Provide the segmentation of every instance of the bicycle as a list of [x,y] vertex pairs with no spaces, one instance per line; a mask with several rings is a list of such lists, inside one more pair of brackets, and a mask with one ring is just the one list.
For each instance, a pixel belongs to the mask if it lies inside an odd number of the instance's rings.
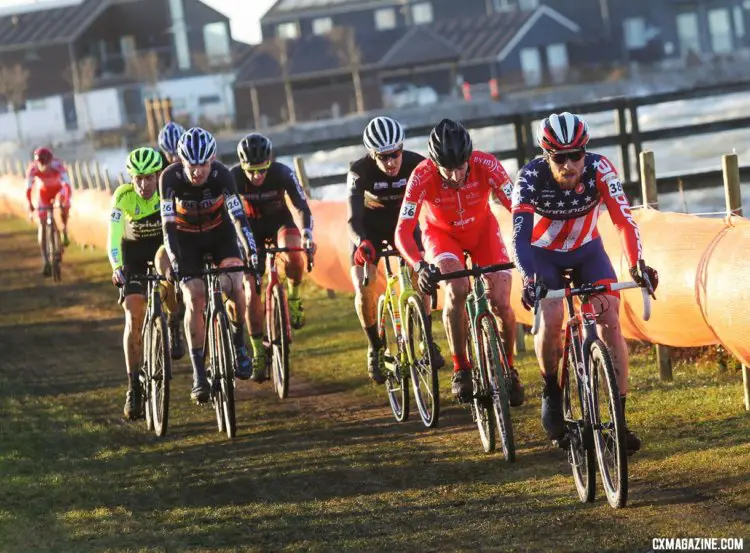
[[55,206],[51,205],[49,206],[40,206],[38,209],[40,221],[42,217],[42,212],[45,212],[45,220],[46,224],[44,229],[47,254],[47,258],[51,265],[53,282],[61,282],[61,267],[63,250],[59,231],[58,231],[54,214]]
[[[506,461],[510,463],[515,462],[515,448],[512,422],[510,412],[509,395],[512,384],[512,376],[505,352],[505,347],[498,331],[496,320],[490,310],[483,279],[478,278],[485,274],[515,268],[513,262],[486,266],[473,266],[469,269],[446,273],[436,273],[433,278],[434,283],[452,279],[472,277],[472,290],[466,299],[466,311],[469,324],[469,338],[468,351],[472,367],[473,397],[471,404],[472,417],[477,424],[484,451],[489,453],[496,449],[495,434],[497,429],[501,442],[501,447]],[[437,302],[437,295],[433,294],[433,307]]]
[[[311,273],[313,266],[312,250],[299,247],[278,247],[272,242],[265,249],[267,256],[266,264],[269,276],[265,294],[264,315],[266,323],[266,331],[264,337],[264,347],[266,351],[267,369],[271,372],[274,388],[279,398],[283,400],[288,396],[289,384],[289,349],[292,342],[292,336],[287,298],[286,293],[279,277],[276,262],[276,255],[280,253],[295,252],[305,252],[307,256],[307,271]],[[260,289],[260,278],[256,287]]]
[[216,268],[209,255],[204,260],[204,268],[200,271],[190,274],[180,274],[178,278],[191,277],[201,277],[208,293],[204,315],[205,327],[203,344],[204,350],[204,364],[209,385],[211,401],[215,410],[219,432],[225,432],[230,439],[236,437],[236,422],[234,388],[234,375],[236,363],[234,344],[224,300],[224,295],[219,278],[221,275],[236,272],[245,272],[249,270],[246,266]]
[[[596,473],[594,462],[595,454],[609,504],[615,509],[626,506],[628,490],[628,471],[625,441],[625,425],[615,371],[608,348],[599,337],[596,322],[596,307],[590,302],[594,295],[621,290],[642,287],[634,282],[603,284],[583,284],[574,288],[569,271],[564,276],[565,286],[561,289],[544,291],[540,287],[534,310],[533,334],[537,333],[541,316],[539,305],[540,298],[565,299],[568,313],[561,370],[560,374],[565,424],[565,437],[560,445],[567,447],[568,461],[571,466],[578,495],[582,502],[591,502],[595,499]],[[649,286],[643,288],[644,320],[650,319],[650,296],[653,292]],[[577,311],[573,300],[576,296],[581,300]],[[571,374],[576,394],[571,398]],[[607,397],[605,408],[599,403],[605,393]],[[609,414],[609,421],[603,420],[602,411]]]
[[[385,351],[384,357],[387,374],[385,383],[390,405],[396,421],[405,422],[409,415],[409,378],[411,377],[414,396],[423,424],[429,428],[435,427],[439,420],[440,404],[438,375],[432,359],[434,347],[431,329],[421,294],[413,287],[410,269],[397,251],[391,247],[380,254],[384,260],[386,273],[386,290],[379,296],[377,307],[378,334]],[[399,257],[399,273],[394,275],[389,261],[390,257]],[[369,285],[368,264],[364,265],[363,286]],[[402,314],[405,314],[406,325],[402,325]],[[394,291],[397,284],[400,290],[399,295]],[[389,320],[386,325],[386,314]]]
[[159,438],[167,434],[170,394],[170,382],[172,378],[171,363],[171,355],[167,331],[167,324],[162,302],[159,283],[167,278],[156,274],[153,262],[148,262],[146,275],[133,275],[133,279],[147,281],[147,309],[142,330],[143,363],[139,373],[139,380],[142,391],[143,405],[147,429],[154,432]]

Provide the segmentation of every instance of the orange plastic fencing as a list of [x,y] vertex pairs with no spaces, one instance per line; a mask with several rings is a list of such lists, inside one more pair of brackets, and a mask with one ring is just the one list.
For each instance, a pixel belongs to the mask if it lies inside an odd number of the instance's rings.
[[[624,291],[620,316],[626,337],[677,347],[689,347],[722,344],[745,364],[750,365],[750,221],[737,216],[727,220],[701,218],[690,215],[660,212],[646,208],[633,212],[640,230],[644,248],[644,259],[659,271],[660,282],[650,321],[643,322],[641,293],[637,290]],[[312,280],[322,287],[343,292],[353,291],[349,269],[349,239],[346,221],[346,208],[343,202],[313,202],[311,206],[314,214],[318,247]],[[104,248],[111,197],[107,192],[87,190],[74,193],[70,222],[71,236],[76,242]],[[0,212],[26,217],[26,205],[23,178],[0,176]],[[607,216],[600,218],[600,231],[613,264],[621,281],[630,278],[617,233]],[[519,321],[530,325],[532,316],[520,305],[520,280],[514,271],[512,304]],[[511,231],[511,216],[501,207],[495,212],[500,222],[502,233],[509,246]],[[375,286],[383,288],[382,274]]]

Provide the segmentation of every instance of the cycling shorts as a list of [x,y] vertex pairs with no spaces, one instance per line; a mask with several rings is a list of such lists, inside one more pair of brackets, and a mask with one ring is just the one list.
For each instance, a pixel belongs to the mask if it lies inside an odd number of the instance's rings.
[[204,266],[204,257],[209,254],[217,267],[225,260],[229,258],[241,259],[236,230],[232,223],[225,220],[216,228],[203,232],[182,232],[178,230],[176,234],[179,255],[178,256],[179,272],[185,274],[193,274],[202,270]]
[[271,216],[262,218],[249,219],[250,225],[255,239],[258,257],[258,265],[262,274],[265,274],[266,260],[266,241],[270,241],[277,245],[279,236],[289,235],[299,237],[301,234],[294,220],[293,216],[289,210],[285,210]]
[[[564,286],[563,273],[569,270],[572,271],[571,277],[574,285],[611,283],[617,281],[617,276],[610,260],[607,255],[601,238],[597,238],[574,250],[565,252],[559,252],[532,246],[536,278],[541,280],[548,289],[559,289]],[[619,297],[619,292],[610,292],[612,296]]]
[[443,229],[428,225],[423,232],[426,257],[430,263],[436,264],[440,261],[450,258],[454,258],[464,265],[464,252],[468,252],[474,266],[482,266],[510,263],[509,255],[501,236],[499,226],[496,219],[493,215],[488,215],[481,227],[474,228],[469,232],[452,231],[452,233]]
[[[378,230],[366,227],[365,230],[367,239],[371,241],[376,251],[376,260],[379,260],[384,250],[394,243],[395,227],[392,232],[388,233]],[[418,250],[423,253],[424,250],[422,239],[422,234],[418,225],[414,232],[414,238],[417,244]],[[350,241],[350,264],[354,267],[354,255],[357,249],[357,245]]]
[[147,273],[147,262],[154,262],[156,254],[159,248],[163,243],[161,239],[146,239],[133,241],[127,240],[123,240],[122,245],[122,250],[123,270],[127,276],[127,281],[120,294],[121,300],[126,296],[133,294],[145,296],[147,293],[147,284],[145,280],[140,280],[132,277],[138,275],[143,275]]

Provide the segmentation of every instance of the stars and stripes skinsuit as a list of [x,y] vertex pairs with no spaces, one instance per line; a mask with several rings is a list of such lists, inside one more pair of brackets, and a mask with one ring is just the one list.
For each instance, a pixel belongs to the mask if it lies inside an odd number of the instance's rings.
[[533,160],[518,172],[512,195],[513,239],[513,258],[525,281],[540,277],[548,288],[560,288],[562,284],[562,272],[572,268],[575,283],[616,282],[616,274],[605,252],[597,227],[597,222],[601,211],[606,208],[620,236],[629,265],[634,266],[641,257],[642,249],[638,228],[632,217],[628,200],[613,164],[605,156],[587,152],[581,181],[575,189],[565,191],[554,180],[547,161],[542,157]]

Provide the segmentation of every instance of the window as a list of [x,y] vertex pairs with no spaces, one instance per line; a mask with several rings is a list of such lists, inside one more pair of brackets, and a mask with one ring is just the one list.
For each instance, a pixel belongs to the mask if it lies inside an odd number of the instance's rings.
[[221,103],[221,99],[219,95],[211,95],[207,96],[202,96],[198,98],[198,104],[202,106],[205,105],[216,104]]
[[120,49],[122,57],[126,59],[131,58],[134,54],[136,50],[135,37],[131,35],[128,35],[120,37]]
[[298,26],[296,22],[288,22],[277,25],[277,36],[281,38],[290,39],[296,39],[299,35],[299,31]]
[[376,29],[383,30],[392,29],[396,27],[396,14],[394,8],[387,8],[383,9],[379,9],[374,12],[375,22]]
[[412,20],[414,24],[425,24],[433,22],[433,8],[431,2],[423,2],[412,5]]
[[698,54],[702,52],[699,33],[697,13],[691,12],[687,12],[677,15],[677,26],[681,52],[682,56],[687,56],[690,51]]
[[510,4],[510,0],[494,0],[494,10],[497,12],[509,11],[514,7]]
[[735,30],[735,34],[737,38],[743,38],[745,35],[745,27],[744,12],[740,6],[735,6],[734,9],[734,14],[733,14]]
[[323,35],[329,33],[333,27],[333,23],[331,17],[324,17],[322,18],[318,18],[313,20],[312,25],[312,30],[315,35]]
[[537,8],[539,4],[539,0],[519,0],[518,5],[519,9],[527,11],[533,10]]
[[26,104],[27,110],[42,110],[46,109],[46,99],[42,98],[42,99],[27,100]]
[[625,44],[628,50],[632,50],[644,48],[647,44],[646,33],[646,24],[644,19],[639,17],[634,18],[628,18],[623,21],[624,38]]
[[227,62],[230,58],[230,49],[229,34],[226,22],[216,22],[208,24],[203,27],[203,33],[205,48],[205,52],[206,56],[211,63],[220,63]]
[[730,13],[728,9],[715,9],[709,11],[708,16],[709,30],[711,38],[712,49],[714,53],[727,53],[733,50],[732,30]]
[[558,43],[556,44],[551,44],[546,46],[546,55],[549,68],[552,78],[555,83],[559,83],[564,82],[569,65],[568,53],[566,45],[562,43]]
[[520,52],[521,69],[524,77],[524,81],[527,85],[534,86],[541,84],[542,80],[542,66],[540,52],[536,47],[522,48]]

